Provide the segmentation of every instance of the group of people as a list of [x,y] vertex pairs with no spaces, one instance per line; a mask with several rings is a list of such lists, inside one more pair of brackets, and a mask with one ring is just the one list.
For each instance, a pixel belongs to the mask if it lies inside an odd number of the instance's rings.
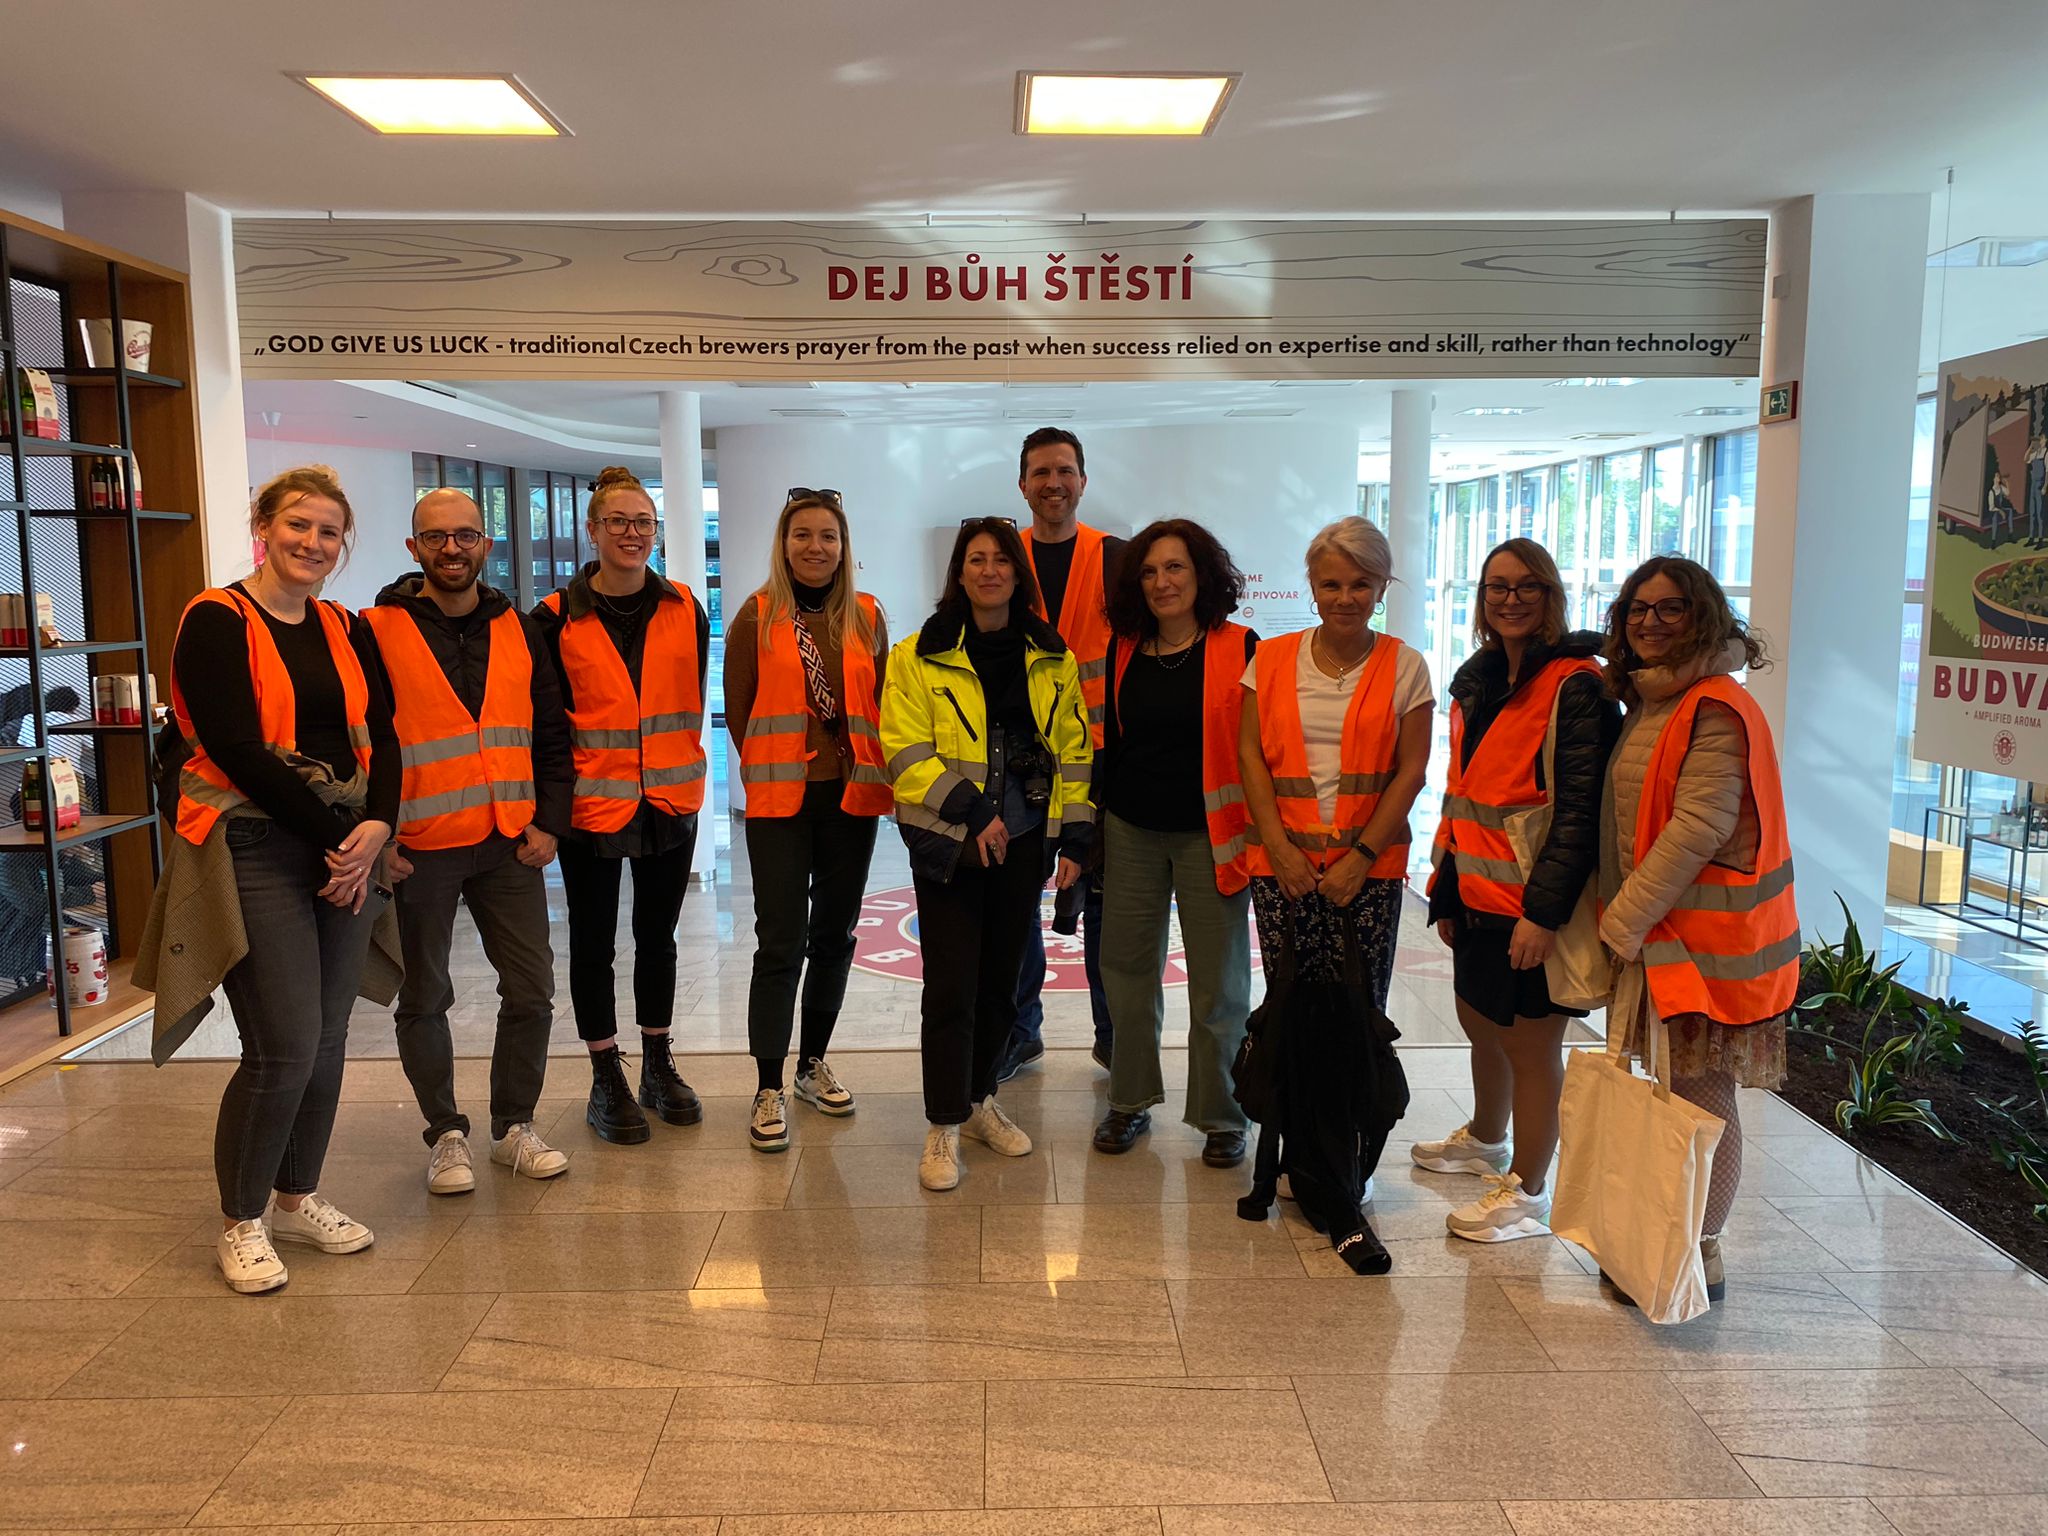
[[[2025,478],[2023,496],[2027,526],[2023,541],[2029,549],[2048,548],[2048,433],[2036,432],[2026,444],[2023,456]],[[2010,481],[2003,468],[1994,468],[1991,483],[1986,493],[1986,530],[1992,546],[2019,537],[2020,508],[2015,505]]]
[[[1110,1075],[1096,1151],[1127,1153],[1162,1103],[1163,968],[1176,914],[1189,976],[1190,1052],[1184,1112],[1213,1168],[1245,1161],[1249,1124],[1231,1081],[1249,1016],[1252,922],[1272,999],[1302,976],[1342,978],[1384,1022],[1409,866],[1411,810],[1428,774],[1435,692],[1421,653],[1371,626],[1393,574],[1386,535],[1360,516],[1329,524],[1305,552],[1316,626],[1265,641],[1237,621],[1245,581],[1208,529],[1167,517],[1120,541],[1078,521],[1088,476],[1079,438],[1047,427],[1024,439],[1018,481],[1031,521],[978,517],[960,526],[934,612],[892,645],[879,605],[855,586],[848,513],[837,490],[792,487],[777,518],[767,581],[732,611],[726,643],[726,724],[736,748],[757,927],[747,1033],[759,1075],[747,1137],[764,1154],[791,1145],[791,1097],[823,1115],[854,1114],[856,1098],[828,1061],[880,818],[893,816],[910,858],[922,955],[923,1187],[957,1187],[963,1138],[1013,1158],[1033,1150],[996,1090],[1042,1055],[1042,895],[1049,883],[1083,927],[1097,1061]],[[526,616],[479,579],[491,540],[473,499],[440,489],[414,507],[410,570],[359,615],[316,597],[353,537],[351,507],[330,471],[307,466],[264,485],[251,516],[266,555],[252,576],[194,599],[179,629],[164,764],[176,826],[138,971],[157,985],[159,1061],[175,1049],[224,986],[244,1048],[217,1121],[221,1271],[237,1292],[283,1286],[279,1241],[352,1253],[374,1235],[319,1194],[355,996],[395,1000],[398,1052],[423,1117],[431,1193],[463,1194],[477,1178],[455,1086],[450,958],[456,904],[468,906],[499,985],[488,1155],[515,1176],[554,1178],[569,1164],[534,1128],[554,1011],[545,865],[561,861],[574,1018],[592,1067],[586,1122],[605,1141],[631,1145],[704,1116],[670,1049],[680,919],[704,795],[708,619],[694,593],[649,568],[661,528],[652,497],[628,470],[606,470],[587,508],[595,560]],[[1420,1168],[1487,1181],[1447,1222],[1451,1235],[1492,1242],[1546,1232],[1567,1019],[1544,980],[1556,934],[1594,889],[1604,944],[1641,981],[1609,1028],[1639,1052],[1667,1033],[1674,1090],[1726,1119],[1706,1215],[1709,1281],[1741,1161],[1734,1088],[1778,1082],[1797,943],[1774,754],[1764,720],[1731,675],[1764,653],[1705,569],[1674,556],[1649,560],[1622,585],[1604,635],[1566,632],[1563,583],[1540,545],[1513,539],[1487,557],[1472,656],[1450,685],[1452,759],[1428,914],[1452,954],[1459,1021],[1472,1043],[1473,1117],[1411,1153]],[[1384,1273],[1391,1261],[1369,1224],[1370,1174],[1392,1125],[1347,1083],[1327,1083],[1336,1132],[1290,1124],[1272,1156],[1353,1270]],[[621,1054],[615,963],[622,876],[631,865],[636,1086]],[[1534,806],[1550,811],[1539,848],[1518,858],[1510,824]]]

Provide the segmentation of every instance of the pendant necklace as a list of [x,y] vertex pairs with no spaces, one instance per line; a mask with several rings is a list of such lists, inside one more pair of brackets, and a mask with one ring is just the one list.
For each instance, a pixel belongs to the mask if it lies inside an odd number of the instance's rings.
[[1186,663],[1187,658],[1193,654],[1201,637],[1199,631],[1186,645],[1175,652],[1172,660],[1167,659],[1166,653],[1160,649],[1160,639],[1156,634],[1152,642],[1154,647],[1152,654],[1162,670],[1170,671],[1177,670]]
[[[1362,663],[1371,652],[1373,645],[1370,641],[1365,650],[1357,657],[1347,663],[1338,663],[1339,668],[1333,680],[1340,685],[1344,683],[1351,672]],[[1321,639],[1322,631],[1320,625],[1315,633],[1313,642],[1326,663],[1335,659],[1330,656],[1328,644]]]

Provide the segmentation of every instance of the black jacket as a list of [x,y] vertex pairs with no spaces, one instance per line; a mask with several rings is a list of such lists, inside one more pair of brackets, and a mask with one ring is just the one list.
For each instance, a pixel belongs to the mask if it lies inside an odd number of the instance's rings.
[[[376,605],[403,607],[415,620],[426,643],[463,707],[474,717],[481,713],[486,690],[489,655],[488,625],[513,605],[503,593],[479,582],[477,608],[461,619],[451,619],[423,592],[424,577],[416,570],[398,578],[380,592]],[[574,772],[570,733],[556,666],[537,626],[522,614],[519,621],[532,659],[533,759],[536,800],[535,824],[560,839],[571,830]]]
[[[1600,809],[1608,760],[1620,731],[1620,710],[1597,676],[1569,678],[1560,692],[1557,710],[1556,774],[1551,829],[1524,890],[1525,914],[1535,924],[1555,931],[1569,919],[1585,883],[1598,867]],[[1569,632],[1554,649],[1533,643],[1526,654],[1517,684],[1510,688],[1504,652],[1491,646],[1474,653],[1457,671],[1448,693],[1463,714],[1463,759],[1466,764],[1503,707],[1552,659],[1599,656],[1605,637],[1590,631]],[[1432,891],[1429,916],[1433,922],[1461,912],[1453,860],[1447,854]],[[1475,914],[1483,924],[1491,915]]]

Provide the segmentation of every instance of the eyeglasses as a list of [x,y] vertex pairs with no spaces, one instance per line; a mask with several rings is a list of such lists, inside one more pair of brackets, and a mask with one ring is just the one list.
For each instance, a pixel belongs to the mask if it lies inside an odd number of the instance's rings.
[[487,540],[487,534],[481,529],[465,528],[451,531],[429,530],[414,533],[413,538],[418,545],[430,552],[439,553],[451,542],[465,552],[474,549]]
[[1650,603],[1631,601],[1624,612],[1627,625],[1638,626],[1644,624],[1653,613],[1660,624],[1669,626],[1681,623],[1690,610],[1691,600],[1681,597],[1673,597]]
[[1529,581],[1511,584],[1503,581],[1488,581],[1481,586],[1486,602],[1492,605],[1505,605],[1511,597],[1526,605],[1533,605],[1541,601],[1548,591],[1547,585],[1539,581]]
[[792,487],[787,490],[785,507],[798,503],[815,502],[836,511],[843,511],[842,493],[838,490],[829,488],[814,489],[806,487]]
[[630,533],[645,536],[652,536],[660,526],[658,520],[652,517],[629,517],[616,515],[602,517],[599,521],[606,532],[614,536],[623,536]]

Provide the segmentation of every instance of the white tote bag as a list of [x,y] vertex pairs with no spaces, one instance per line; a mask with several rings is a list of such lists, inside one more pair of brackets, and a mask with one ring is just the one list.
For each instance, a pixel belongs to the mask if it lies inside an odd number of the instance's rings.
[[[1547,988],[1553,1003],[1562,1008],[1590,1011],[1608,1006],[1613,987],[1613,965],[1597,931],[1596,874],[1589,876],[1569,919],[1556,932],[1552,951],[1544,962]],[[1526,886],[1552,824],[1552,804],[1547,802],[1506,816],[1504,828]],[[1554,802],[1556,781],[1554,769],[1558,703],[1562,688],[1552,709],[1542,748],[1543,781]]]
[[1671,1094],[1667,1030],[1652,1008],[1646,1032],[1652,1077],[1637,1077],[1619,1046],[1624,1023],[1644,1008],[1642,967],[1626,968],[1609,1019],[1608,1051],[1573,1050],[1568,1063],[1561,1106],[1560,1152],[1553,1183],[1552,1231],[1590,1251],[1608,1276],[1656,1324],[1683,1323],[1709,1310],[1699,1245],[1714,1152],[1726,1126],[1722,1120]]

